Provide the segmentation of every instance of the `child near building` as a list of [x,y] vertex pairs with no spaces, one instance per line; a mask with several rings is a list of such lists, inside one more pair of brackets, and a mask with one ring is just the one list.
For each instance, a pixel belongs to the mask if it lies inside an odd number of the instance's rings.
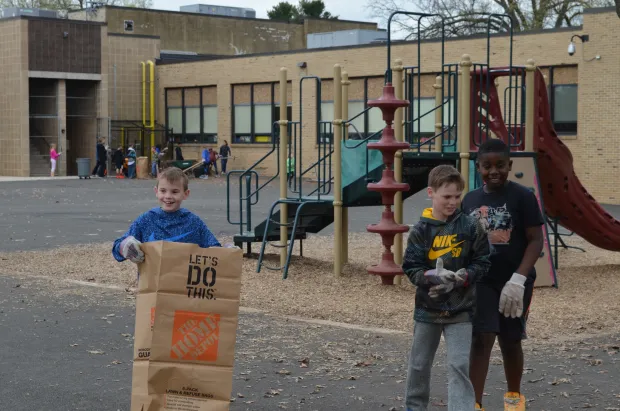
[[56,144],[51,143],[53,144],[50,144],[50,152],[51,172],[51,177],[54,177],[57,165],[57,160],[61,153],[57,153],[56,148]]
[[475,402],[473,387],[469,378],[469,368],[476,281],[485,276],[489,266],[489,245],[486,233],[477,220],[460,212],[459,205],[465,181],[454,167],[441,164],[429,173],[428,193],[432,200],[432,208],[425,209],[420,220],[410,231],[402,270],[416,287],[413,342],[409,362],[406,395],[406,411],[426,411],[429,403],[431,370],[436,351],[443,333],[447,348],[448,388],[448,411],[458,411],[473,410]]
[[128,162],[127,161],[128,168],[128,178],[132,179],[136,178],[136,158],[137,158],[135,150],[133,144],[130,144],[129,149],[128,147],[127,157],[126,155]]

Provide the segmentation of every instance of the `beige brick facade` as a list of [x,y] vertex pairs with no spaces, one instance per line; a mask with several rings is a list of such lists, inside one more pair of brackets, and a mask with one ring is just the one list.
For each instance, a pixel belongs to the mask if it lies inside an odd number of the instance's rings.
[[[524,65],[528,59],[534,59],[539,66],[555,66],[554,84],[578,83],[578,131],[576,135],[562,137],[573,153],[576,171],[585,187],[601,202],[620,204],[620,197],[612,170],[616,170],[620,161],[620,147],[617,135],[617,113],[620,102],[620,51],[616,39],[620,37],[620,26],[613,9],[598,9],[585,14],[583,28],[578,28],[516,34],[513,41],[513,65]],[[293,120],[298,118],[299,78],[305,75],[314,75],[323,78],[322,100],[331,100],[333,95],[331,81],[334,64],[341,64],[354,82],[356,77],[377,76],[368,81],[368,99],[380,97],[383,74],[386,68],[386,46],[380,45],[337,49],[309,50],[265,56],[251,56],[163,65],[158,67],[158,119],[164,119],[164,89],[170,87],[183,87],[216,84],[218,93],[218,139],[231,141],[231,113],[230,100],[232,84],[277,81],[279,68],[288,68],[288,79],[292,80]],[[469,54],[474,62],[486,62],[486,36],[448,40],[445,45],[445,63],[458,63],[464,53]],[[432,86],[435,73],[440,70],[441,42],[422,42],[421,81],[422,98],[434,96]],[[232,150],[236,157],[230,169],[246,168],[262,156],[270,145],[252,144],[232,144]],[[314,86],[309,83],[303,89],[304,133],[306,143],[316,134],[313,125],[315,118]],[[508,66],[509,38],[505,36],[493,36],[491,43],[491,66]],[[405,65],[416,65],[417,48],[415,43],[397,43],[392,46],[392,59],[401,58]],[[566,49],[572,34],[590,34],[589,42],[577,45],[577,54],[569,56]],[[304,148],[304,164],[316,158],[316,145],[305,143]],[[186,146],[184,152],[185,158],[191,158],[193,149],[197,158],[201,147]],[[275,159],[265,164],[265,173],[273,173],[275,169]],[[356,100],[359,93],[352,83],[350,100]],[[298,68],[297,64],[303,61],[307,63],[306,69]],[[598,54],[601,60],[585,61]],[[573,66],[564,69],[557,66]]]
[[[140,62],[150,60],[154,62],[159,56],[159,48],[160,40],[155,37],[141,37],[109,34],[107,44],[108,50],[106,67],[108,75],[108,113],[111,118],[117,120],[142,120],[142,70]],[[147,82],[147,103],[149,96],[149,86]],[[148,67],[147,69],[147,81],[149,80]],[[148,110],[146,114],[148,119],[150,114]],[[116,71],[116,81],[113,80]],[[117,88],[115,93],[114,86]]]
[[0,88],[2,92],[0,96],[0,175],[13,176],[29,176],[29,144],[28,83],[28,42],[27,22],[19,19],[11,19],[0,22],[0,74]]

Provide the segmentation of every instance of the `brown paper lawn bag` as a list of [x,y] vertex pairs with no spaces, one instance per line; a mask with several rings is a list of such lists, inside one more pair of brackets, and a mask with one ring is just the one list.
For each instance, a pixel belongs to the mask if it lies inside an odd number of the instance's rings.
[[240,249],[218,248],[201,249],[198,245],[160,241],[142,244],[146,261],[138,266],[140,271],[136,309],[136,321],[132,386],[131,411],[155,411],[164,410],[187,411],[214,411],[229,410],[241,284],[242,253]]

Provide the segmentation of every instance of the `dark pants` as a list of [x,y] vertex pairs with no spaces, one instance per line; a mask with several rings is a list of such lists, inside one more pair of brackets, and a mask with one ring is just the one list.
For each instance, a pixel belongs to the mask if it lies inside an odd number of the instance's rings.
[[226,173],[227,167],[227,159],[222,159],[221,162],[222,173]]
[[105,177],[106,163],[105,161],[97,161],[95,167],[92,172],[92,175],[97,175],[100,177]]

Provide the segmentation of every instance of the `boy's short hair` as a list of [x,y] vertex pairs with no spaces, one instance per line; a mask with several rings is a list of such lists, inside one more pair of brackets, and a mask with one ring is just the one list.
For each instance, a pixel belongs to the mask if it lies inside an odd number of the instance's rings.
[[456,168],[451,165],[439,165],[431,170],[429,174],[428,181],[428,186],[434,190],[438,189],[444,185],[453,183],[457,185],[458,190],[463,190],[465,185],[464,179]]
[[478,156],[490,153],[494,153],[501,154],[507,157],[510,157],[510,148],[505,142],[500,139],[490,138],[481,144],[478,150]]
[[165,180],[171,183],[175,183],[180,181],[182,182],[184,191],[188,191],[188,186],[189,180],[186,174],[180,169],[176,167],[169,167],[159,172],[157,178],[157,187],[160,180],[166,179]]

